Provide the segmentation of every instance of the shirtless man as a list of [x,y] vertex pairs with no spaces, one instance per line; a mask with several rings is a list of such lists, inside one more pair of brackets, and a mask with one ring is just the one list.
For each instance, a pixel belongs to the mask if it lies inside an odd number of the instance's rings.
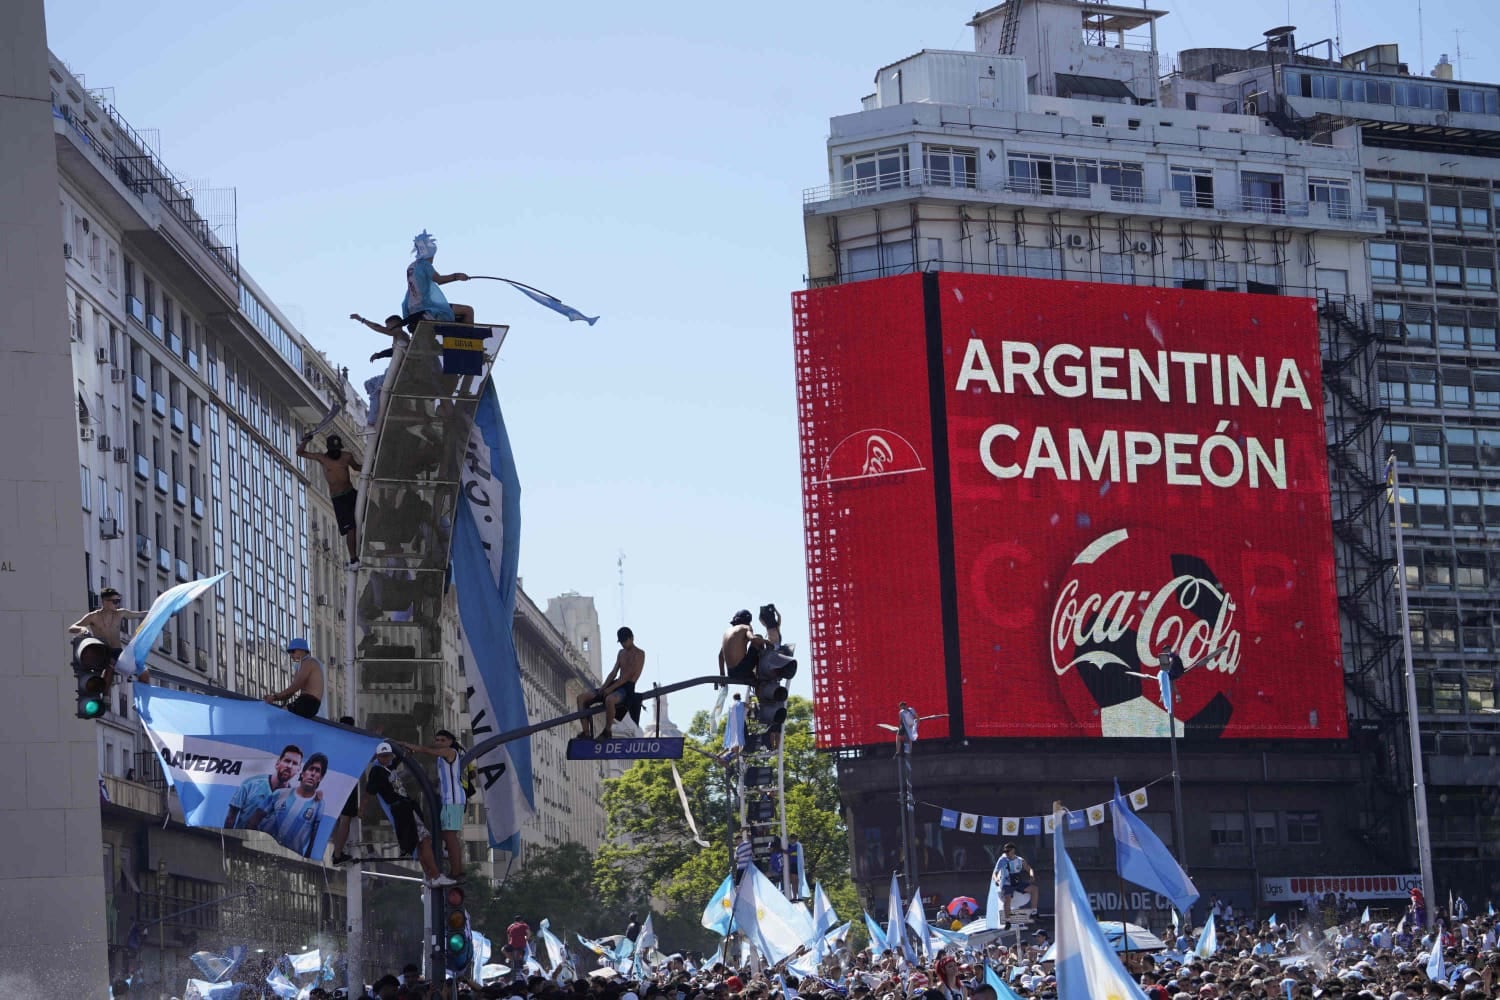
[[310,649],[307,639],[298,637],[291,640],[286,648],[297,668],[290,685],[281,692],[265,696],[262,700],[274,705],[291,700],[287,707],[293,714],[306,718],[316,718],[324,692],[324,675],[321,663],[310,654]]
[[355,519],[357,492],[352,481],[351,472],[361,472],[362,468],[352,455],[343,451],[341,436],[330,434],[326,439],[326,453],[307,452],[306,447],[311,440],[311,435],[303,435],[296,451],[297,457],[313,459],[321,465],[328,488],[340,533],[346,538],[350,566],[357,566],[357,533]]
[[[108,667],[104,674],[107,695],[115,676],[115,665],[125,645],[124,624],[126,620],[146,618],[146,612],[128,610],[121,607],[122,597],[115,588],[107,588],[100,592],[101,607],[84,615],[80,620],[69,627],[70,634],[91,636],[102,641],[107,645],[109,653]],[[142,670],[139,680],[147,681],[147,672]]]
[[409,338],[404,328],[404,322],[401,316],[392,314],[386,318],[384,325],[376,323],[358,314],[350,314],[350,319],[355,320],[377,333],[392,337],[392,347],[371,355],[369,360],[373,362],[382,358],[392,358],[396,344],[407,342]]
[[[645,652],[635,644],[632,630],[622,626],[617,632],[617,639],[621,646],[614,666],[602,686],[592,691],[580,694],[577,699],[578,710],[583,711],[602,702],[605,716],[604,728],[597,738],[603,740],[611,738],[613,722],[622,720],[627,713],[638,723],[642,701],[636,690],[636,683],[644,672]],[[581,737],[593,738],[592,715],[582,720]]]
[[731,618],[730,628],[723,634],[718,662],[720,676],[739,681],[754,681],[755,669],[762,651],[771,645],[767,639],[754,633],[751,628],[752,616],[749,610],[740,610]]

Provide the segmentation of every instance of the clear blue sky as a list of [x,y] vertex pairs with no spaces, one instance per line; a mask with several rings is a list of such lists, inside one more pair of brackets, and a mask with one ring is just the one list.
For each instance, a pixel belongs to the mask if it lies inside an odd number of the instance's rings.
[[[713,671],[718,638],[733,610],[774,600],[784,612],[786,638],[807,643],[789,295],[805,275],[800,190],[825,182],[827,118],[857,110],[877,68],[923,48],[971,49],[974,0],[825,0],[729,5],[678,2],[526,4],[457,0],[446,4],[353,0],[211,4],[198,0],[48,0],[49,47],[92,87],[114,87],[116,104],[136,129],[159,128],[163,158],[178,177],[237,189],[240,260],[313,343],[362,382],[379,341],[345,318],[353,311],[380,318],[398,307],[412,235],[425,227],[439,237],[438,268],[519,278],[603,319],[594,328],[569,323],[494,282],[448,287],[452,298],[476,305],[480,319],[512,324],[495,373],[523,484],[522,578],[534,600],[569,590],[595,595],[607,635],[620,622],[616,554],[625,551],[625,616],[649,655],[646,679],[667,682]],[[1170,0],[1160,49],[1249,46],[1283,18],[1280,6]],[[1493,0],[1426,0],[1426,66],[1455,49],[1454,29],[1464,27],[1464,77],[1500,81],[1500,67],[1483,31],[1493,20]],[[1394,40],[1418,67],[1417,14],[1410,0],[1343,0],[1345,51]],[[1333,1],[1295,4],[1301,42],[1333,35]],[[680,695],[671,713],[683,725],[712,695]],[[807,658],[793,690],[811,695]]]

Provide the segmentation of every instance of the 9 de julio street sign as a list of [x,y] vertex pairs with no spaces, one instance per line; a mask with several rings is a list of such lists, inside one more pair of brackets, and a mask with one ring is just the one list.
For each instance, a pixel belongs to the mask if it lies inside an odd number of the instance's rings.
[[576,736],[568,742],[567,760],[644,760],[681,759],[683,755],[684,737],[646,737],[597,740]]

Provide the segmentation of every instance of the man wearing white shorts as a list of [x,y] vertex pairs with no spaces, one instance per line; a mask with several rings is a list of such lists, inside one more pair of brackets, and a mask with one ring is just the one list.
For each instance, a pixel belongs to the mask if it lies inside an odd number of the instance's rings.
[[452,733],[446,730],[438,730],[433,737],[433,745],[429,747],[407,745],[408,750],[436,757],[442,806],[439,824],[443,839],[450,877],[459,880],[464,876],[461,839],[467,795],[462,784],[460,760],[463,750]]

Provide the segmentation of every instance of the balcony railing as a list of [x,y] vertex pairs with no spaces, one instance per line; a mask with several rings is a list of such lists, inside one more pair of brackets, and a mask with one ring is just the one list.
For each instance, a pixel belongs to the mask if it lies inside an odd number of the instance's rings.
[[127,312],[130,317],[143,325],[145,324],[145,313],[144,306],[141,300],[133,295],[127,295],[126,300],[126,306]]
[[180,433],[184,431],[187,425],[185,413],[178,407],[172,406],[170,409],[170,425],[173,430]]
[[803,194],[804,205],[850,196],[911,187],[937,187],[975,190],[977,186],[977,175],[963,171],[924,171],[920,169],[910,169],[879,174],[873,177],[856,178],[818,187],[806,189]]
[[169,572],[172,567],[172,557],[170,552],[164,548],[158,548],[157,557],[157,565],[160,570],[164,572]]
[[191,444],[196,445],[200,445],[202,440],[202,429],[200,424],[194,422],[188,424],[188,433]]
[[153,391],[151,395],[152,411],[158,416],[166,416],[168,408],[166,398],[162,393]]
[[191,370],[195,372],[199,372],[200,364],[199,356],[196,351],[188,350],[185,355],[186,362]]
[[165,335],[165,340],[168,350],[175,355],[180,355],[182,348],[181,338],[175,332],[167,331]]
[[163,321],[156,315],[147,313],[145,327],[153,335],[159,339],[163,339],[164,331]]
[[180,482],[174,481],[173,486],[173,498],[176,505],[180,507],[186,507],[188,499],[188,491],[186,486]]
[[152,540],[147,536],[140,534],[136,534],[135,539],[135,549],[137,557],[149,561],[150,559],[153,546]]
[[170,480],[166,471],[157,467],[155,471],[155,486],[157,491],[164,495],[169,494],[169,486]]
[[134,471],[136,476],[140,479],[149,481],[151,474],[151,468],[150,461],[143,455],[137,453],[134,457]]
[[147,383],[144,377],[138,376],[132,376],[132,394],[135,399],[142,402],[148,401],[148,392]]
[[204,503],[201,497],[194,495],[191,498],[191,511],[193,518],[201,520],[204,516]]

